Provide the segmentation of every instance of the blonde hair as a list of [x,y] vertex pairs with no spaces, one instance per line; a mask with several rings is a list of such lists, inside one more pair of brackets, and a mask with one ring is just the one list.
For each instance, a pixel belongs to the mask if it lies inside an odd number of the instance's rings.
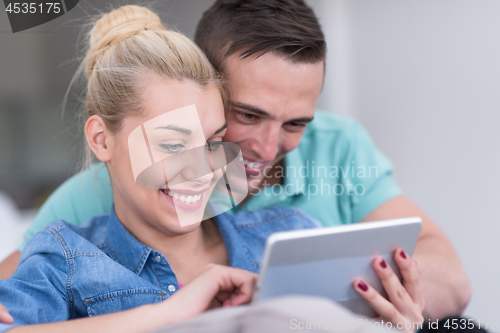
[[[127,116],[141,114],[143,100],[141,93],[149,74],[153,74],[162,78],[181,81],[185,79],[193,81],[203,87],[214,85],[220,89],[224,103],[226,98],[221,80],[204,54],[192,41],[182,34],[166,29],[157,15],[147,8],[133,5],[128,5],[116,9],[101,16],[94,25],[89,34],[89,47],[80,69],[85,73],[88,80],[85,101],[86,118],[98,114],[104,121],[108,129],[113,133],[117,133],[120,129],[122,119]],[[90,149],[87,149],[87,165],[90,157]]]

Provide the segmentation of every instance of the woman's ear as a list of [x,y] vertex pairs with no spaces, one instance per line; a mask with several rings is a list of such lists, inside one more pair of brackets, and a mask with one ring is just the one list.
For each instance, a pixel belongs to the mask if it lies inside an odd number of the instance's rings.
[[85,127],[85,133],[87,142],[90,148],[99,160],[103,162],[108,162],[111,158],[111,149],[110,145],[111,133],[108,131],[102,118],[96,115],[92,115],[87,121]]

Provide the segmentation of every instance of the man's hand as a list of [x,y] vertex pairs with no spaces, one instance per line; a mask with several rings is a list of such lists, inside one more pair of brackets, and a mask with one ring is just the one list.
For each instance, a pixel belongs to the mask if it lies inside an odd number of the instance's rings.
[[203,272],[188,284],[160,305],[167,307],[170,314],[175,313],[175,315],[170,316],[176,321],[182,321],[200,314],[209,309],[220,307],[224,307],[235,306],[248,303],[251,301],[258,275],[241,269],[212,264],[207,266]]
[[17,251],[15,251],[12,253],[0,263],[0,279],[6,279],[10,278],[17,268],[18,266],[19,259],[21,255],[21,252]]
[[399,328],[412,333],[422,327],[424,319],[422,315],[425,305],[422,289],[419,276],[415,262],[400,249],[394,252],[394,259],[400,270],[403,280],[403,285],[392,269],[383,258],[379,257],[374,260],[373,267],[380,279],[384,288],[387,293],[389,300],[380,295],[376,290],[361,279],[357,279],[354,283],[355,290],[366,300],[380,317],[384,322],[391,322],[393,328]]
[[423,317],[434,320],[449,316],[458,316],[463,312],[471,297],[471,286],[457,253],[449,240],[434,222],[417,206],[404,196],[400,196],[393,199],[380,206],[368,215],[363,222],[415,216],[421,217],[423,223],[413,256],[418,263],[417,268],[421,278],[423,293],[426,305]]

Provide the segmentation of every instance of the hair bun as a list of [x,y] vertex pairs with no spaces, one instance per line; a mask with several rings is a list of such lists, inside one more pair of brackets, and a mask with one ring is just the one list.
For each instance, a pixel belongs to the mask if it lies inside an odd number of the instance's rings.
[[95,51],[109,44],[122,40],[143,30],[167,30],[162,24],[158,15],[154,13],[147,8],[133,5],[127,5],[116,9],[102,16],[96,23],[90,33],[90,49]]

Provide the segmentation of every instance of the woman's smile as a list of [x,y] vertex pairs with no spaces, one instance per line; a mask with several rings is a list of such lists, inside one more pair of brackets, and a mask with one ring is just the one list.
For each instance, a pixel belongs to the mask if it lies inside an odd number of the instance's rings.
[[211,188],[208,187],[201,190],[185,190],[177,189],[173,190],[169,189],[160,190],[167,200],[173,204],[175,208],[183,211],[190,212],[196,211],[202,207],[204,195],[205,192]]

